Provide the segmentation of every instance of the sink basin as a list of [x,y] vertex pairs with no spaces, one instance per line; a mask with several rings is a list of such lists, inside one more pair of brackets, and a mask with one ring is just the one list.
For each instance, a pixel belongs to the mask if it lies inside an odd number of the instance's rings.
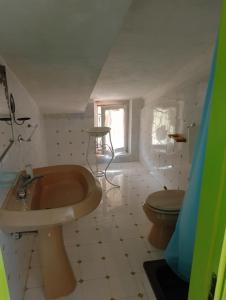
[[34,175],[44,175],[44,177],[38,180],[33,182],[31,186],[28,190],[28,194],[26,203],[16,199],[16,195],[17,185],[9,191],[8,195],[0,210],[0,228],[10,232],[20,232],[33,230],[37,230],[43,227],[62,224],[66,222],[73,221],[91,212],[99,205],[102,194],[100,184],[86,168],[76,165],[60,165],[34,169]]
[[110,127],[93,127],[88,129],[87,128],[87,133],[91,136],[98,137],[102,137],[109,133],[111,129]]
[[18,188],[18,183],[10,190],[0,210],[0,228],[8,232],[38,231],[39,249],[44,286],[45,295],[47,299],[53,299],[64,296],[72,292],[77,284],[64,247],[62,232],[62,224],[76,220],[90,213],[99,205],[102,195],[100,184],[86,168],[76,165],[60,165],[34,169],[34,175],[44,175],[41,179],[34,181],[28,190],[26,201],[17,200],[16,196],[16,192]]

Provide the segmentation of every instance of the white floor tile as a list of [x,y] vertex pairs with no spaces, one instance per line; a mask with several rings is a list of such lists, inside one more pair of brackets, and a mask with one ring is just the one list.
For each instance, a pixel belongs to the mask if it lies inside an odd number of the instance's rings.
[[79,257],[82,262],[88,262],[97,260],[101,258],[102,254],[102,245],[98,243],[92,243],[88,244],[82,245],[78,248],[79,250]]
[[140,289],[134,277],[135,276],[130,275],[126,276],[114,277],[109,279],[110,283],[111,297],[117,299],[121,299],[125,298],[134,297],[139,296],[137,295],[141,293],[143,296],[144,292],[142,289]]
[[109,261],[110,260],[117,258],[124,258],[125,250],[124,252],[123,242],[118,239],[117,241],[112,241],[107,243],[103,243],[102,248],[102,255],[106,257]]
[[82,262],[81,265],[81,270],[83,278],[81,279],[86,280],[100,278],[102,277],[103,279],[106,275],[106,270],[104,261],[99,258],[99,259],[94,261]]
[[113,224],[106,225],[101,227],[100,232],[101,237],[100,238],[104,243],[114,241],[118,241],[120,237],[120,233],[118,229],[116,227],[116,223],[111,223]]
[[[69,296],[58,299],[61,300],[133,300],[137,299],[148,300],[156,300],[148,280],[143,269],[143,261],[162,258],[163,253],[149,244],[147,237],[150,231],[151,225],[144,213],[142,206],[148,194],[161,188],[152,175],[151,175],[138,163],[126,163],[124,164],[112,164],[111,170],[117,169],[117,175],[111,177],[116,181],[120,183],[120,189],[112,189],[104,193],[102,202],[95,211],[77,221],[64,225],[63,231],[65,247],[74,272],[77,280],[77,289]],[[42,289],[42,283],[39,258],[36,244],[34,245],[35,251],[32,255],[27,287],[24,300],[45,300]]]
[[137,223],[133,222],[131,225],[127,225],[119,227],[120,237],[124,239],[137,238],[138,238],[140,234],[139,233],[137,226]]
[[71,265],[72,268],[76,279],[77,281],[81,279],[82,277],[82,273],[81,268],[79,263],[72,262]]
[[76,241],[76,244],[73,246],[66,247],[66,251],[70,261],[74,263],[75,262],[77,262],[80,258],[79,254],[79,250],[80,244],[79,245]]
[[91,228],[89,228],[83,229],[81,230],[79,235],[78,238],[78,243],[81,244],[85,244],[96,243],[101,240],[101,236],[100,232],[96,231],[95,227]]
[[136,274],[136,278],[138,282],[138,284],[142,286],[142,287],[145,292],[145,294],[148,300],[156,300],[156,298],[152,289],[149,281],[144,271],[143,272]]
[[86,281],[82,284],[83,292],[83,300],[104,300],[108,299],[110,300],[111,296],[110,290],[109,283],[107,279],[96,279],[94,280],[90,280]]
[[106,265],[106,269],[107,275],[112,276],[120,276],[123,274],[125,274],[125,276],[129,276],[129,275],[132,271],[132,269],[127,258],[123,258],[123,257],[121,258],[112,258],[109,260],[107,259],[105,263]]
[[87,215],[89,216],[84,216],[84,217],[78,220],[78,229],[80,230],[85,229],[83,230],[88,229],[94,228],[96,223],[95,224],[95,220],[93,216],[91,216]]
[[[150,299],[147,297],[143,295],[140,296],[132,297],[127,298],[129,297],[125,298],[121,298],[118,300],[140,300],[138,299],[143,300],[152,300],[152,299]],[[156,300],[154,298],[153,300]]]

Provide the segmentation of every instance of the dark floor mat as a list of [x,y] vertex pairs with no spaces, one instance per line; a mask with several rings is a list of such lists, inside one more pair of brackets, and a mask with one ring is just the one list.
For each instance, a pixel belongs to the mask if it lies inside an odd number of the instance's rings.
[[148,277],[157,300],[188,300],[188,294],[189,284],[181,279],[171,270],[166,261],[162,259],[163,260],[148,261],[143,264],[146,273]]

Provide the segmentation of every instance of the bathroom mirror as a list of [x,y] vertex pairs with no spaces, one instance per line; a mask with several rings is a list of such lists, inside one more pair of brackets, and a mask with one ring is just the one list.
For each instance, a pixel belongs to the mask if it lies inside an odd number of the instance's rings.
[[13,130],[11,122],[11,114],[9,109],[8,100],[8,87],[7,83],[6,70],[5,66],[1,65],[0,66],[0,162],[1,162],[8,149],[9,149],[13,142]]

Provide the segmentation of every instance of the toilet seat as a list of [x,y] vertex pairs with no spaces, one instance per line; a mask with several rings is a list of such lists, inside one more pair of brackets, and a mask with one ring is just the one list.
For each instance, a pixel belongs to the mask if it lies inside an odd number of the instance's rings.
[[146,203],[149,208],[153,211],[158,213],[175,215],[179,213],[180,209],[185,193],[184,191],[180,190],[162,190],[164,191],[160,191],[150,194],[146,200]]

